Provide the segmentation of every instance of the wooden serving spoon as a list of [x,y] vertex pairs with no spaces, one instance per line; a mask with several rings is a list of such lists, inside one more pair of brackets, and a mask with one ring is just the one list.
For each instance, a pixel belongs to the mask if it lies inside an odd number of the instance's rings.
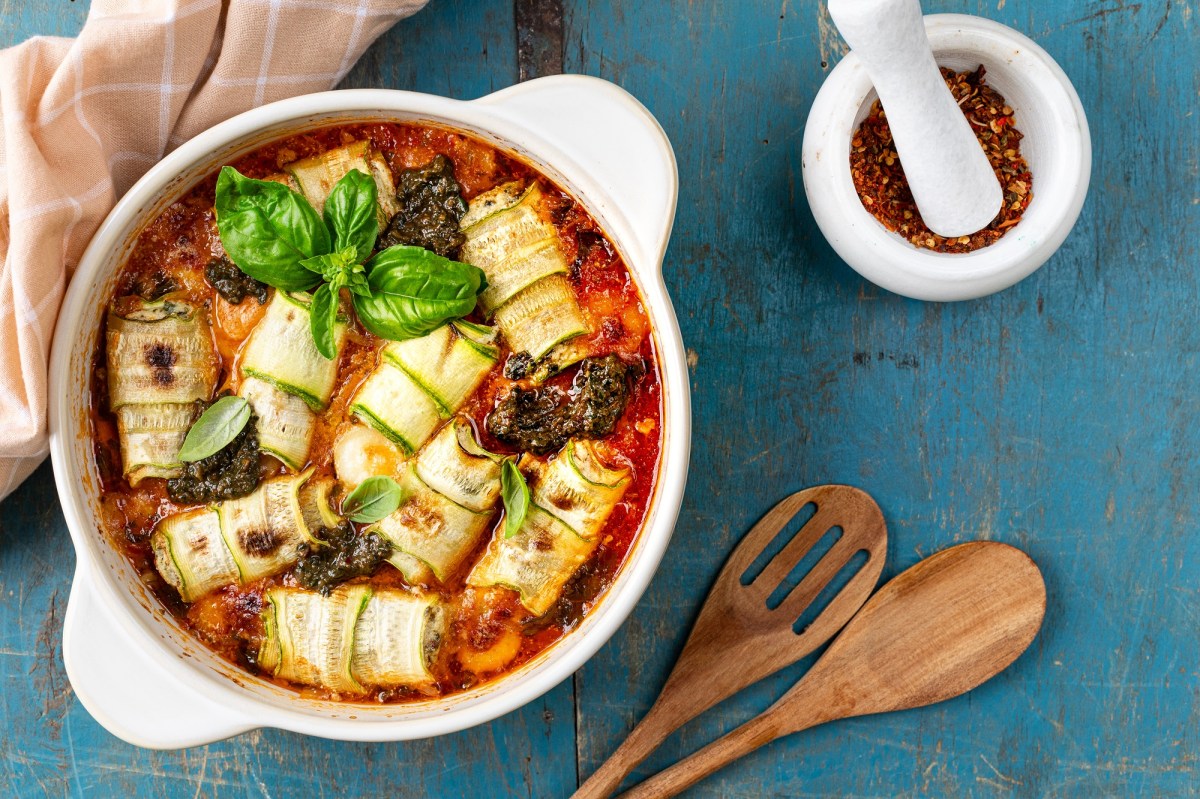
[[[757,523],[732,553],[715,582],[677,662],[654,705],[621,746],[576,792],[572,799],[597,799],[610,796],[631,770],[643,761],[661,742],[684,723],[738,691],[803,658],[829,640],[857,612],[876,585],[886,558],[886,526],[880,509],[868,494],[850,486],[828,485],[802,490],[782,500]],[[825,533],[836,526],[842,529],[841,537],[776,608],[768,608],[768,598]],[[864,550],[867,554],[866,562],[807,627],[797,633],[793,626],[813,601],[853,557]],[[743,585],[743,575],[799,511],[812,502],[817,508],[813,516],[750,583]]]
[[696,753],[621,795],[623,799],[662,799],[676,794],[740,757],[780,737],[833,720],[924,706],[959,696],[998,674],[1028,647],[1040,628],[1046,605],[1045,585],[1036,564],[1022,551],[996,542],[972,542],[949,548],[922,561],[892,580],[870,599],[807,674],[768,710]]

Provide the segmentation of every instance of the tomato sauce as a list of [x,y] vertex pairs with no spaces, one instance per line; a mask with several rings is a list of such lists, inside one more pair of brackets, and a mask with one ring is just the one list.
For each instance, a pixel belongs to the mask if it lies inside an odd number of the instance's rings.
[[[647,370],[634,384],[627,408],[603,446],[614,462],[632,468],[632,482],[605,526],[595,553],[567,585],[558,603],[542,617],[533,618],[510,589],[466,587],[465,576],[491,536],[485,536],[477,552],[445,583],[421,588],[438,592],[449,608],[448,635],[433,666],[437,694],[450,694],[498,677],[528,661],[577,626],[615,578],[644,520],[654,491],[662,437],[662,391],[649,320],[628,269],[598,225],[575,200],[524,163],[475,138],[442,128],[405,124],[375,123],[337,126],[288,137],[265,146],[232,163],[242,174],[259,179],[279,172],[285,164],[355,141],[369,139],[395,172],[424,165],[440,153],[451,160],[465,200],[511,179],[542,182],[549,218],[558,230],[571,282],[591,331],[584,340],[591,355],[640,356]],[[159,520],[189,508],[170,501],[163,478],[143,479],[135,489],[123,477],[115,417],[109,412],[103,334],[93,359],[90,416],[93,450],[102,484],[102,523],[106,537],[130,560],[154,595],[200,640],[228,660],[259,675],[254,662],[262,634],[263,592],[275,585],[298,585],[291,570],[244,586],[230,585],[187,605],[158,574],[148,541]],[[217,391],[238,389],[238,352],[264,310],[252,296],[233,306],[220,297],[204,278],[206,263],[225,254],[217,235],[213,208],[216,173],[202,180],[143,229],[120,274],[112,303],[168,279],[188,300],[207,309],[221,368]],[[318,474],[333,475],[332,444],[352,420],[347,409],[359,385],[377,364],[381,341],[354,322],[340,360],[337,387],[328,407],[319,415],[310,449],[310,464]],[[508,350],[503,348],[499,363],[459,411],[473,422],[484,446],[496,453],[513,453],[487,433],[486,416],[515,384],[502,373]],[[385,562],[367,581],[377,586],[406,586],[402,573]],[[392,702],[428,697],[407,689],[374,691],[366,701]],[[264,477],[286,472],[280,462],[263,455]],[[312,697],[339,698],[322,689],[291,686]],[[569,387],[577,366],[548,381]]]

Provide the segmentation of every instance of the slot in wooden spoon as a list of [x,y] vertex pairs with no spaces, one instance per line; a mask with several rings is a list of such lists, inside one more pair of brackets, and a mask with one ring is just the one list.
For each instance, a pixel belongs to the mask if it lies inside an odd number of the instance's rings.
[[869,600],[807,674],[773,706],[755,718],[687,758],[621,795],[623,799],[661,799],[678,793],[736,759],[780,737],[833,720],[924,706],[956,697],[980,685],[1007,667],[1029,646],[1039,630],[1046,607],[1045,585],[1036,564],[1022,551],[996,542],[973,542],[949,548],[922,561],[893,579]]
[[[802,490],[782,500],[755,525],[732,553],[717,578],[675,666],[654,705],[621,746],[575,793],[573,799],[596,799],[610,796],[632,769],[645,759],[662,741],[683,724],[734,693],[807,656],[829,640],[857,612],[876,585],[886,558],[886,525],[879,507],[868,494],[850,486],[828,485]],[[841,536],[792,591],[773,609],[767,599],[832,527],[841,527]],[[796,633],[794,623],[858,552],[867,552],[865,563],[806,628]],[[794,517],[811,502],[816,512],[748,584],[742,585],[742,577]]]

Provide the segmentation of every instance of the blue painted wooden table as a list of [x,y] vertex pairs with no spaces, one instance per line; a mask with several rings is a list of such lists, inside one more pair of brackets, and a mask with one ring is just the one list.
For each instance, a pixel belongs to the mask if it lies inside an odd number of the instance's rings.
[[[779,0],[565,1],[559,18],[554,0],[504,0],[437,0],[374,46],[346,85],[407,88],[469,99],[554,68],[603,76],[631,90],[656,114],[675,144],[682,181],[678,220],[665,268],[690,354],[695,414],[692,474],[676,537],[656,579],[627,624],[583,670],[526,708],[482,727],[434,741],[392,745],[348,745],[267,730],[188,752],[138,751],[107,734],[79,705],[62,670],[61,622],[74,559],[47,465],[0,507],[0,793],[6,796],[338,797],[409,796],[563,797],[612,750],[653,699],[711,579],[738,537],[779,497],[802,486],[831,481],[859,484],[877,497],[891,525],[888,576],[952,542],[984,537],[1010,542],[1027,550],[1044,569],[1050,598],[1044,629],[1028,653],[1003,675],[965,697],[934,708],[835,724],[767,747],[692,790],[695,797],[1175,797],[1200,795],[1200,534],[1200,327],[1195,322],[1200,291],[1200,116],[1196,115],[1200,32],[1190,0],[1075,2],[928,0],[926,11],[978,13],[1024,30],[1053,54],[1075,81],[1091,121],[1096,157],[1090,196],[1074,233],[1046,268],[1007,292],[979,301],[944,306],[901,299],[864,282],[839,261],[815,228],[801,187],[800,146],[805,116],[819,84],[844,51],[821,4]],[[766,706],[805,669],[803,664],[710,712],[674,738],[643,768],[643,775],[691,751]],[[0,1],[0,44],[77,30],[87,9],[63,0]]]

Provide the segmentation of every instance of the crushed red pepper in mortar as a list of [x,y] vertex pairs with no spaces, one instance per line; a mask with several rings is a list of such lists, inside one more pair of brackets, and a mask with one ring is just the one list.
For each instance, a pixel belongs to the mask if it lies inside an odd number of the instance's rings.
[[1004,201],[999,214],[987,227],[968,236],[944,238],[931,231],[922,220],[904,173],[883,108],[877,99],[851,141],[850,165],[855,188],[865,208],[887,228],[899,234],[916,246],[944,253],[967,253],[994,243],[1019,221],[1032,198],[1032,178],[1028,165],[1020,151],[1021,134],[1014,126],[1014,112],[1002,96],[984,81],[985,69],[981,64],[976,70],[958,73],[946,68],[941,69],[942,75],[980,142],[1002,186]]

